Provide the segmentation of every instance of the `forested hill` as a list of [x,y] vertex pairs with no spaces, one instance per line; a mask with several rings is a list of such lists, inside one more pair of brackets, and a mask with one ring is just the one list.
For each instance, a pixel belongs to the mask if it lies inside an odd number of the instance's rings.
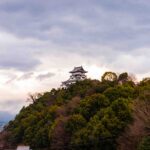
[[53,89],[49,92],[31,96],[32,103],[27,107],[23,107],[19,114],[18,114],[13,122],[12,120],[6,128],[5,126],[5,136],[7,136],[7,142],[12,145],[25,144],[29,145],[34,149],[39,148],[40,150],[43,148],[50,150],[77,150],[75,149],[84,150],[116,150],[114,149],[123,150],[150,150],[145,148],[150,148],[150,79],[147,78],[137,84],[134,83],[127,73],[123,73],[118,76],[114,73],[107,72],[103,76],[101,81],[88,79],[72,85],[66,89]]

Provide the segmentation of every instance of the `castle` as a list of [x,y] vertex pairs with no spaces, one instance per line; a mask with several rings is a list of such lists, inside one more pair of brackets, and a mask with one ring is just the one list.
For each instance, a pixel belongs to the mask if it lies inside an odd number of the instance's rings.
[[74,67],[74,69],[68,73],[71,73],[70,78],[66,81],[62,82],[62,87],[66,87],[65,88],[72,84],[76,83],[76,81],[81,81],[87,78],[86,73],[88,72],[84,70],[82,66],[78,66],[80,67]]

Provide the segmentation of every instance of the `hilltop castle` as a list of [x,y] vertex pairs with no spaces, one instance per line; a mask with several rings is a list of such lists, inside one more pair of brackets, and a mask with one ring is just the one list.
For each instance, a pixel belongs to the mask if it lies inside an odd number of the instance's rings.
[[82,66],[78,67],[74,67],[74,69],[68,73],[71,73],[70,78],[66,81],[62,82],[62,87],[67,87],[72,84],[76,83],[76,81],[80,81],[86,79],[87,78],[86,75],[87,71],[84,70]]

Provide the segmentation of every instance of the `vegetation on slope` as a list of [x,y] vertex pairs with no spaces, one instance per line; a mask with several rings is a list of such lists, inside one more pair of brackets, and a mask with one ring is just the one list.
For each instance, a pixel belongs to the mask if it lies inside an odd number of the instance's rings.
[[[133,115],[134,101],[138,99],[146,99],[145,90],[150,91],[150,80],[145,80],[137,85],[129,78],[127,73],[123,73],[117,77],[118,76],[114,73],[109,72],[104,74],[101,81],[88,79],[83,81],[78,82],[72,85],[66,89],[53,89],[49,92],[35,96],[32,96],[33,103],[27,107],[23,107],[19,114],[16,116],[15,120],[10,122],[6,129],[5,129],[9,134],[8,142],[16,145],[21,143],[30,145],[33,149],[40,148],[40,149],[44,148],[56,150],[70,149],[89,150],[115,150],[118,146],[117,139],[122,136],[123,137],[122,133],[126,127],[134,121]],[[150,128],[149,124],[147,124],[146,128]],[[143,145],[144,141],[140,146]],[[147,107],[149,108],[149,104]]]
[[149,138],[150,134],[150,79],[147,78],[143,80],[136,88],[138,92],[138,96],[133,102],[133,108],[132,106],[133,113],[132,111],[133,122],[126,127],[125,130],[118,139],[118,150],[150,150],[150,142]]

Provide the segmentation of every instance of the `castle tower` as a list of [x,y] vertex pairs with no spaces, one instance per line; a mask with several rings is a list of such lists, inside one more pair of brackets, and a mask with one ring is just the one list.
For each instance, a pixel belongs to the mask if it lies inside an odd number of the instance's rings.
[[86,75],[87,71],[84,70],[82,66],[78,67],[74,67],[74,69],[68,73],[71,73],[70,78],[66,81],[62,82],[62,87],[67,87],[72,84],[76,83],[76,81],[80,81],[86,79],[87,78]]

